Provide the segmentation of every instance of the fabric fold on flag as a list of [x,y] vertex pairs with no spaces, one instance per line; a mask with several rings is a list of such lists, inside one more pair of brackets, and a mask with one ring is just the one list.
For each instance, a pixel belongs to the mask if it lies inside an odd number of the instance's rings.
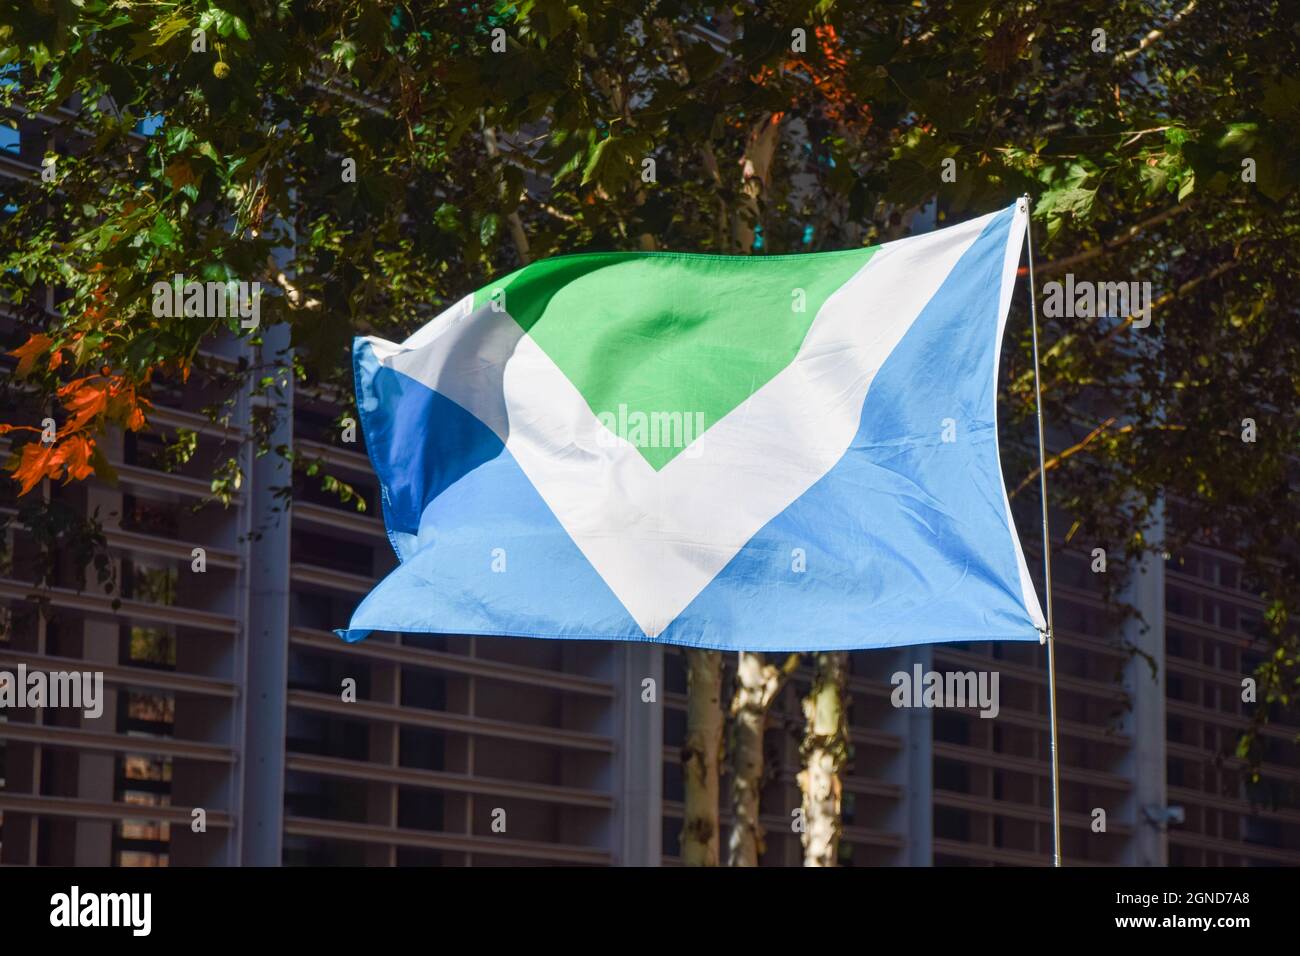
[[872,248],[788,256],[724,256],[638,252],[571,255],[536,262],[469,295],[399,344],[369,336],[354,340],[354,371],[363,435],[378,478],[386,531],[401,563],[359,604],[341,638],[355,642],[373,631],[648,641],[725,650],[784,651],[837,650],[951,641],[1038,640],[1046,626],[1011,515],[997,450],[996,393],[999,354],[1028,217],[1020,203],[997,213]]

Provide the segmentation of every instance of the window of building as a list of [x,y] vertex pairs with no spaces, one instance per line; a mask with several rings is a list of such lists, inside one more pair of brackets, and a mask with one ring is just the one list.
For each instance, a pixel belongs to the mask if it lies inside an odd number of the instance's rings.
[[120,525],[125,530],[173,539],[178,538],[179,520],[179,510],[177,505],[127,494],[123,496]]
[[179,576],[176,564],[158,559],[145,559],[129,556],[123,559],[121,567],[121,590],[124,598],[141,602],[169,606],[175,605]]
[[951,807],[937,806],[934,809],[934,834],[936,838],[965,842],[969,842],[971,829],[971,817],[968,811]]
[[[136,754],[127,754],[117,761],[115,798],[117,802],[146,807],[163,807],[171,805],[172,764],[170,758],[157,758]],[[122,820],[115,825],[113,853],[119,866],[154,867],[169,865],[170,823],[141,818]]]
[[129,626],[125,627],[120,646],[122,653],[121,663],[139,666],[174,669],[176,664],[176,639],[170,628],[158,628]]
[[970,767],[966,764],[944,758],[935,758],[933,769],[934,788],[960,793],[970,793]]

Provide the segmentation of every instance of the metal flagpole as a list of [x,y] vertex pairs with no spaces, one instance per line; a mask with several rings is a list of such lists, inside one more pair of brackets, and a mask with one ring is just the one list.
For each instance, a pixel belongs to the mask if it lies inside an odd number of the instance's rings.
[[[1059,868],[1062,864],[1060,808],[1060,786],[1057,709],[1054,649],[1051,561],[1045,451],[1045,437],[1041,391],[1038,332],[1032,237],[1032,219],[1027,215],[1026,229],[1031,315],[1038,437],[1039,471],[1042,508],[1043,547],[1047,631],[1046,636],[1048,670],[1053,838],[1053,865]],[[1029,194],[1025,194],[1022,199],[1028,215]]]

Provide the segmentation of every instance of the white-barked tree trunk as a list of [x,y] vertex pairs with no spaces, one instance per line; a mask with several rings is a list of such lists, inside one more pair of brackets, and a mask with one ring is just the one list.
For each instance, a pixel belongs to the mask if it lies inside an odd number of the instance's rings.
[[812,867],[829,867],[838,865],[838,848],[842,827],[842,774],[849,757],[846,684],[849,657],[846,652],[819,652],[816,656],[816,665],[812,687],[803,702],[806,730],[801,751],[805,766],[797,778],[802,792],[804,865]]
[[684,651],[687,668],[687,728],[681,758],[685,789],[681,852],[682,864],[690,866],[715,866],[719,864],[720,842],[719,803],[720,798],[719,775],[724,722],[721,700],[722,659],[721,652],[689,648]]
[[739,652],[737,663],[736,685],[730,709],[731,733],[728,757],[731,773],[731,801],[734,819],[728,842],[728,866],[757,866],[764,849],[765,831],[760,822],[762,789],[765,769],[764,739],[770,708],[789,676],[798,666],[800,655],[791,653],[782,667],[767,663],[761,653]]

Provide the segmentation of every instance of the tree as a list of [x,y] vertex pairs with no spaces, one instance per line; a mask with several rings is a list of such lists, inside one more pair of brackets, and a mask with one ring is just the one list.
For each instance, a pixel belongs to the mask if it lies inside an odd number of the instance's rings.
[[800,663],[801,654],[789,654],[781,667],[766,662],[763,655],[750,652],[739,652],[735,687],[730,708],[730,744],[727,753],[731,779],[731,801],[733,820],[728,847],[728,866],[756,866],[765,849],[764,830],[760,821],[761,792],[765,767],[764,738],[770,707]]
[[803,705],[806,728],[801,750],[805,766],[799,775],[804,823],[801,839],[804,849],[804,865],[811,867],[830,867],[838,864],[838,846],[842,831],[842,773],[849,759],[850,749],[847,716],[848,701],[845,694],[848,671],[848,654],[844,652],[822,652],[817,654],[813,683]]
[[682,751],[682,762],[685,790],[684,815],[681,839],[681,860],[687,866],[719,866],[721,830],[719,820],[720,783],[719,772],[724,731],[721,704],[722,682],[721,652],[689,649],[685,653],[687,668],[687,695],[686,736]]

